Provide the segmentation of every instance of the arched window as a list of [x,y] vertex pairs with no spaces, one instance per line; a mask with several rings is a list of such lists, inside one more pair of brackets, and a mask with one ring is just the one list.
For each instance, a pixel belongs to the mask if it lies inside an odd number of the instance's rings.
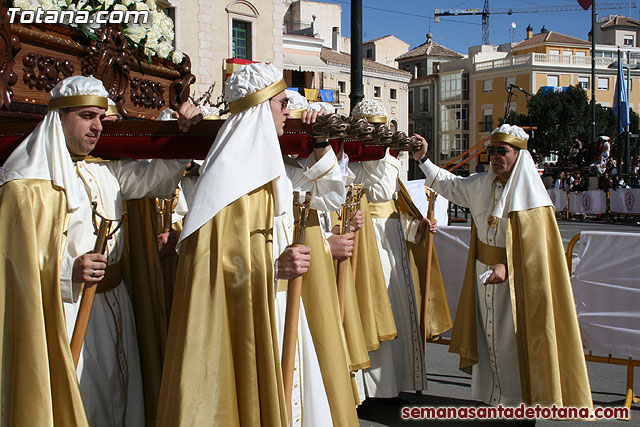
[[396,120],[394,119],[392,119],[389,123],[389,128],[393,133],[397,132],[398,128],[398,124]]
[[251,2],[244,0],[234,0],[228,4],[225,10],[228,14],[229,30],[229,57],[252,60],[256,49],[255,42],[256,44],[256,22],[259,15],[257,8]]

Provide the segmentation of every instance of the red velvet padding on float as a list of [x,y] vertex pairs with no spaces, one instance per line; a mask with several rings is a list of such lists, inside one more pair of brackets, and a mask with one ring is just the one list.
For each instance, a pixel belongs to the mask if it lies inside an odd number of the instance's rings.
[[[140,159],[155,158],[178,159],[194,159],[201,160],[205,158],[224,120],[213,121],[203,121],[193,127],[186,133],[179,131],[176,121],[139,121],[105,122],[103,132],[95,149],[91,154],[97,157],[117,159]],[[302,124],[299,119],[288,119],[285,128],[285,134],[280,139],[281,150],[285,154],[295,154],[306,158],[313,150],[313,139],[310,135],[311,126]],[[11,153],[38,123],[5,123],[0,126],[0,164],[4,163]],[[352,162],[383,159],[385,148],[380,146],[364,146],[360,141],[345,141],[345,151]],[[332,140],[332,147],[336,153],[339,147],[338,140]]]

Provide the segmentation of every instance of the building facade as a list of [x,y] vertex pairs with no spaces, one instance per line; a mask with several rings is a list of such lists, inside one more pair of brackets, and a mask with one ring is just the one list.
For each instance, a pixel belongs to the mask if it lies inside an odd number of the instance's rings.
[[191,59],[192,73],[198,77],[191,94],[197,96],[203,93],[214,83],[213,99],[222,94],[222,90],[225,72],[225,60],[229,58],[238,58],[250,60],[271,62],[280,67],[283,63],[283,47],[282,18],[285,12],[283,0],[226,0],[221,2],[214,0],[162,0],[157,3],[164,5],[174,20],[176,37],[175,42],[177,48],[188,54]]
[[[429,148],[429,157],[439,162],[448,160],[462,141],[468,141],[468,127],[462,119],[467,117],[468,106],[467,73],[440,73],[441,64],[462,59],[463,55],[447,48],[434,41],[431,33],[428,32],[426,42],[400,55],[395,59],[399,68],[411,73],[408,98],[409,134],[418,133],[431,142]],[[415,162],[411,162],[409,173],[410,178],[417,178],[423,176]]]
[[[580,85],[591,99],[591,42],[544,29],[536,35],[529,26],[526,39],[513,45],[506,45],[495,47],[494,58],[483,58],[470,52],[473,62],[470,77],[471,98],[470,103],[470,147],[481,142],[489,136],[491,131],[500,124],[500,119],[511,111],[526,115],[528,111],[528,94],[536,94],[540,90],[561,90],[572,85]],[[601,44],[596,44],[596,102],[607,107],[612,107],[613,103],[617,74],[616,56],[612,53],[617,51],[617,46]],[[640,62],[632,56],[640,49],[629,47],[625,49],[621,47],[623,52],[625,64],[631,63],[631,75],[629,97],[630,107],[638,112],[640,99],[638,80],[640,72],[634,68]],[[486,156],[480,156],[480,163],[488,163]],[[622,36],[613,40],[625,40]],[[608,22],[600,21],[601,27]]]
[[364,58],[368,59],[393,68],[398,68],[397,57],[404,54],[408,51],[409,44],[392,35],[389,35],[364,42],[362,48]]

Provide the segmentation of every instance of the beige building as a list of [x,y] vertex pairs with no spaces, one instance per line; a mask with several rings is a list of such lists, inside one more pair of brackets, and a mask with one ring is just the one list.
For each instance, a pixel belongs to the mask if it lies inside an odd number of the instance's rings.
[[[339,113],[350,114],[350,65],[351,59],[347,49],[349,40],[340,34],[341,13],[342,9],[339,5],[302,0],[289,3],[283,19],[283,41],[285,80],[290,88],[295,88],[312,101],[323,95],[327,95]],[[363,59],[363,86],[365,98],[381,100],[387,110],[390,126],[396,130],[408,132],[408,84],[412,74],[368,59]],[[381,52],[389,48],[398,53],[398,46],[405,46],[403,53],[408,45],[395,37],[391,36],[377,44]],[[408,157],[405,152],[401,157],[402,166],[401,177],[406,179],[408,167]],[[381,53],[383,57],[393,55]]]
[[[215,81],[214,99],[221,94],[225,73],[228,69],[225,63],[226,59],[235,58],[237,63],[243,60],[272,62],[284,71],[285,80],[290,88],[296,89],[310,100],[322,100],[332,103],[341,113],[349,114],[350,70],[349,39],[342,36],[340,30],[342,9],[340,5],[302,0],[226,0],[222,2],[211,0],[159,0],[164,2],[174,20],[176,29],[176,47],[191,56],[192,72],[198,79],[191,94],[197,96],[205,92]],[[393,67],[365,59],[363,66],[365,98],[379,99],[386,107],[392,128],[408,132],[408,84],[412,74]],[[373,44],[381,51],[397,52],[405,43],[392,36]],[[396,53],[384,53],[384,57],[393,57]],[[406,153],[404,158],[406,178]]]
[[288,87],[297,91],[312,101],[322,101],[330,103],[338,110],[341,106],[341,96],[336,85],[324,79],[324,75],[334,75],[339,69],[325,63],[321,58],[323,40],[316,37],[294,34],[283,34],[283,74]]
[[[377,99],[384,105],[387,112],[389,127],[393,130],[408,132],[408,86],[411,76],[408,72],[396,69],[367,59],[363,59],[363,83],[364,99]],[[347,115],[350,111],[350,102],[349,95],[351,90],[350,71],[351,56],[347,54],[322,47],[321,57],[324,62],[336,68],[336,73],[325,73],[323,77],[324,87],[338,87],[340,106],[340,111]],[[407,153],[402,153],[399,157],[401,165],[400,177],[406,180],[409,166],[409,158]]]
[[[462,55],[443,46],[434,41],[431,33],[427,33],[426,42],[400,55],[395,59],[400,69],[407,71],[411,74],[412,78],[409,84],[408,104],[409,133],[417,133],[423,136],[429,141],[438,140],[440,144],[430,144],[429,157],[435,161],[448,159],[455,155],[457,146],[461,146],[464,140],[468,140],[468,136],[463,129],[453,125],[451,121],[468,110],[468,102],[462,102],[468,99],[468,95],[463,90],[463,81],[456,76],[447,75],[439,76],[440,64],[463,58]],[[412,162],[410,166],[410,177],[415,178],[423,176],[416,163]],[[439,119],[442,114],[452,119],[445,122],[447,126],[440,132]],[[442,93],[443,104],[439,104],[441,98],[439,91],[440,87],[447,90]],[[440,77],[444,83],[439,85]],[[439,139],[434,139],[437,134]]]
[[341,25],[342,7],[337,4],[314,1],[302,0],[283,0],[285,11],[283,22],[283,31],[287,34],[296,34],[305,35],[318,38],[323,41],[324,46],[335,50],[350,53],[350,39],[341,35]]
[[388,35],[386,36],[371,40],[363,43],[363,58],[364,58],[395,68],[399,68],[395,59],[408,51],[409,44],[392,35]]
[[598,25],[596,26],[595,39],[598,44],[618,46],[622,48],[629,48],[640,47],[640,21],[635,20],[624,16],[615,15],[612,15],[601,18]]
[[192,94],[198,95],[204,92],[215,82],[216,86],[214,93],[216,97],[221,94],[225,67],[224,61],[229,58],[241,58],[256,61],[268,61],[282,68],[283,53],[282,28],[282,19],[284,12],[284,0],[158,0],[158,4],[168,6],[170,16],[174,18],[176,35],[175,42],[177,48],[188,54],[191,59],[192,73],[197,76],[197,82],[193,87]]
[[[475,93],[471,117],[475,143],[481,141],[498,123],[497,119],[504,116],[507,111],[507,87],[512,84],[534,95],[540,90],[562,90],[568,86],[579,85],[587,92],[587,96],[591,99],[591,42],[552,31],[547,31],[534,35],[530,29],[526,39],[514,45],[511,52],[504,54],[504,58],[490,61],[477,61],[474,65],[471,81],[471,90]],[[613,107],[617,70],[614,55],[603,56],[603,53],[616,51],[617,47],[597,44],[596,49],[596,102],[607,107]],[[630,106],[637,111],[640,100],[638,81],[640,71],[636,70],[637,59],[630,59],[632,65],[629,98]],[[510,104],[508,109],[523,114],[527,113],[526,95],[517,89],[516,99]],[[626,56],[632,52],[623,52]]]

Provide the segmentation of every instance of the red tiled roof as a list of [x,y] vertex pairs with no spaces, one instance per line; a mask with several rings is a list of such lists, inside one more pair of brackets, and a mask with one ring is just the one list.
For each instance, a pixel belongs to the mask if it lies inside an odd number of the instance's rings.
[[542,43],[555,44],[569,44],[590,45],[590,42],[585,40],[566,35],[552,31],[541,33],[535,35],[528,39],[522,41],[513,46],[512,50],[520,49],[526,47]]
[[636,27],[640,26],[640,21],[635,20],[631,18],[624,16],[620,16],[618,15],[611,19],[601,26],[601,29],[607,29],[612,27],[621,26],[625,26]]
[[459,58],[463,58],[463,55],[457,52],[447,48],[431,40],[430,42],[426,42],[419,46],[410,50],[396,58],[396,60],[416,57],[423,56],[434,56],[438,57]]
[[[350,62],[351,58],[349,54],[334,51],[326,47],[322,47],[320,57],[325,63],[330,63],[348,66],[350,66]],[[363,58],[363,69],[365,70],[376,71],[406,77],[410,77],[412,74],[406,71],[384,65],[367,59]]]

